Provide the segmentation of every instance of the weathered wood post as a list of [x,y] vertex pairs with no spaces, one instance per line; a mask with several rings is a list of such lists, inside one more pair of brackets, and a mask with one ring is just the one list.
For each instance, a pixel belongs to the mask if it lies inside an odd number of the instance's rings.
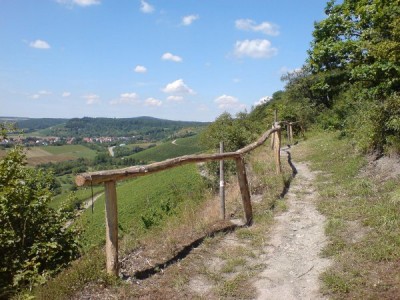
[[[281,166],[280,152],[281,144],[281,131],[279,128],[274,134],[274,146],[275,160],[276,170],[276,174],[281,174],[282,171]],[[280,127],[278,122],[275,122],[274,127],[275,128],[276,128]]]
[[290,144],[293,144],[293,126],[292,128],[293,123],[291,121],[289,124],[289,132],[290,140]]
[[[270,140],[271,138],[271,148],[272,150],[276,147],[274,146],[275,140],[275,133],[272,134]],[[274,123],[272,126],[272,129],[274,129]]]
[[286,123],[287,138],[287,142],[290,146],[291,142],[290,137],[290,122]]
[[105,187],[105,198],[106,204],[105,208],[106,220],[106,267],[107,273],[111,275],[118,276],[119,272],[118,251],[118,225],[117,204],[116,185],[116,181],[108,181],[104,183]]
[[[220,160],[220,215],[222,220],[226,219],[225,218],[225,189],[224,170],[224,159]],[[220,153],[222,154],[224,151],[224,142],[221,141],[220,144]]]
[[239,184],[242,197],[242,201],[245,217],[245,224],[247,225],[251,225],[253,217],[252,209],[250,192],[247,177],[245,166],[244,158],[241,156],[235,159],[238,177]]

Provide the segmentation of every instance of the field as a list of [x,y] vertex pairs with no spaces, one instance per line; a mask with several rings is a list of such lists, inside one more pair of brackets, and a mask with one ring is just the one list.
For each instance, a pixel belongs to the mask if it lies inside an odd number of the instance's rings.
[[181,138],[171,142],[167,142],[154,147],[129,156],[137,160],[140,160],[148,162],[161,161],[170,158],[186,155],[198,153],[204,151],[204,148],[199,144],[199,140],[198,135],[190,137]]
[[64,156],[69,156],[75,158],[94,158],[96,154],[97,153],[93,150],[88,148],[82,145],[65,145],[61,146],[51,146],[39,147],[43,150],[57,156],[59,155]]
[[[61,146],[53,146],[37,147],[25,148],[25,152],[27,157],[27,161],[28,165],[33,166],[44,163],[48,163],[50,162],[55,163],[69,160],[73,160],[81,157],[86,158],[94,158],[96,152],[82,145],[65,145]],[[5,156],[7,150],[0,150],[0,158]]]

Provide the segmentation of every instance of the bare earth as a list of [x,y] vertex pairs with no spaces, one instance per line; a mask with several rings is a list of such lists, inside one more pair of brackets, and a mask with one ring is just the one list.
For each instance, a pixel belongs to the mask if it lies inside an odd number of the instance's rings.
[[298,173],[292,182],[287,198],[288,210],[277,217],[270,240],[262,261],[268,266],[261,274],[255,284],[258,294],[258,299],[325,299],[320,292],[319,276],[330,264],[329,260],[320,257],[320,253],[326,242],[326,238],[324,234],[324,226],[325,218],[316,209],[314,204],[317,194],[313,184],[315,173],[311,173],[306,163],[295,163]]

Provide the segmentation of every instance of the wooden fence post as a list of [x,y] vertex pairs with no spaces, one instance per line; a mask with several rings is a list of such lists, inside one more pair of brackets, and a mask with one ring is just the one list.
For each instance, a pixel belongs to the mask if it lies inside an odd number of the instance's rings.
[[[275,158],[276,170],[276,174],[281,174],[282,169],[281,168],[280,152],[281,142],[281,130],[279,130],[274,133],[274,148]],[[275,128],[279,127],[279,124],[276,122],[274,125]]]
[[293,131],[292,124],[290,121],[289,126],[289,132],[290,140],[290,144],[293,144]]
[[251,199],[248,182],[246,172],[244,159],[241,155],[240,157],[236,158],[236,163],[238,179],[241,193],[242,197],[242,202],[244,210],[245,218],[245,224],[247,225],[251,225],[253,217],[251,201]]
[[[225,189],[224,170],[224,159],[220,160],[220,211],[221,219],[224,220],[225,218]],[[221,141],[220,144],[220,153],[223,153],[224,151],[224,142]]]
[[[270,136],[271,142],[271,148],[272,150],[276,147],[274,146],[275,140],[275,133],[272,133],[271,138]],[[272,126],[272,129],[274,129],[274,123]]]
[[118,227],[117,206],[116,183],[115,181],[108,181],[104,183],[105,187],[106,209],[105,213],[106,215],[106,265],[107,273],[111,275],[118,276],[119,272],[118,251]]

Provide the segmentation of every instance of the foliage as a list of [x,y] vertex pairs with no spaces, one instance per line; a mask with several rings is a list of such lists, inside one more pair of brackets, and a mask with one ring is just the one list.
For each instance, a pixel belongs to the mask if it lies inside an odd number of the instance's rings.
[[52,193],[54,179],[52,173],[46,173],[41,170],[34,170],[24,166],[25,157],[20,149],[13,149],[0,162],[0,252],[2,256],[0,263],[0,295],[26,286],[30,287],[44,282],[46,278],[58,271],[72,260],[76,258],[78,254],[77,236],[75,231],[64,229],[64,225],[69,215],[60,210],[56,212],[48,206]]
[[253,123],[248,120],[246,113],[239,113],[235,119],[228,113],[226,112],[222,114],[201,133],[201,143],[209,149],[219,149],[220,142],[224,142],[224,151],[226,152],[235,151],[245,146],[253,140],[256,134],[253,130]]
[[264,112],[256,111],[257,115],[270,118],[272,109],[278,108],[280,120],[298,121],[302,130],[314,123],[325,129],[340,129],[343,135],[351,136],[358,149],[365,152],[372,151],[391,153],[398,153],[400,144],[399,115],[400,67],[400,0],[389,1],[383,0],[345,0],[338,4],[329,0],[325,10],[327,17],[322,21],[315,23],[311,48],[308,52],[308,58],[303,67],[285,74],[281,79],[286,82],[285,90],[276,95],[264,108]]

